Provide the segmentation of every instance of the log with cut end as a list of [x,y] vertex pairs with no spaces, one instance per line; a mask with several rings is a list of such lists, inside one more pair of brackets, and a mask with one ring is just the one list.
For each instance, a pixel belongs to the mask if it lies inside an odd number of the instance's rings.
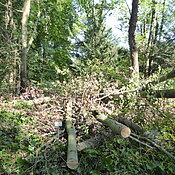
[[75,130],[73,126],[72,127],[72,122],[70,120],[66,120],[66,127],[68,135],[68,143],[67,158],[67,166],[71,169],[76,169],[78,166],[78,157],[77,153],[76,138]]
[[100,114],[96,116],[99,121],[103,124],[107,126],[112,130],[114,134],[117,134],[123,137],[124,138],[126,138],[130,136],[131,132],[130,128],[120,123],[115,120],[111,119],[106,116],[102,114]]
[[100,135],[99,136],[93,137],[85,141],[78,143],[77,147],[78,151],[80,151],[93,148],[96,146],[100,145],[102,142],[103,139],[104,141],[104,136]]
[[66,124],[66,128],[68,136],[68,142],[67,159],[67,166],[71,169],[77,169],[78,165],[78,156],[77,152],[76,137],[75,130],[72,124],[71,118],[72,114],[72,99],[70,100],[69,101],[67,105],[67,109]]

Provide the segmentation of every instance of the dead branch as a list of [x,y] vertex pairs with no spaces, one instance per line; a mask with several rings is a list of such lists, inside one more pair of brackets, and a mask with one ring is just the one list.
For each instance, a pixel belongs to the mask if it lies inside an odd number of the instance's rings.
[[147,144],[134,137],[130,136],[128,137],[135,141],[141,144],[150,148],[150,149],[154,149],[154,148]]
[[175,156],[174,156],[169,152],[161,146],[156,143],[148,138],[146,137],[140,136],[136,134],[133,133],[131,134],[139,139],[145,140],[146,141],[150,143],[154,146],[159,150],[163,152],[174,160],[175,160]]

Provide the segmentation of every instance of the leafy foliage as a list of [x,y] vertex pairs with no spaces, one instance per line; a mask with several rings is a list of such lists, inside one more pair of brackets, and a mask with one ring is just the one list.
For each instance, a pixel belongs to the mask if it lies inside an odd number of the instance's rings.
[[[82,30],[82,35],[84,36],[83,40],[78,39],[77,43],[76,44],[77,50],[74,51],[78,54],[73,54],[77,57],[73,58],[75,59],[74,64],[75,68],[80,69],[77,67],[82,67],[83,71],[87,72],[91,71],[91,68],[95,65],[104,71],[108,72],[107,74],[114,72],[116,67],[116,53],[115,42],[112,38],[112,33],[111,29],[107,29],[105,25],[105,19],[112,4],[113,3],[109,4],[105,1],[102,1],[98,3],[96,3],[93,1],[87,1],[86,4],[83,4],[82,7],[85,12],[85,16],[82,20],[84,27]],[[90,70],[88,69],[90,66]],[[107,70],[109,67],[109,71]],[[82,69],[81,72],[82,74]]]
[[[28,116],[20,114],[21,113],[15,112],[11,112],[6,110],[2,110],[0,113],[1,126],[0,133],[1,136],[0,139],[1,144],[0,149],[0,155],[1,153],[0,160],[1,164],[0,171],[5,173],[22,173],[31,166],[30,162],[26,159],[26,155],[32,155],[35,149],[40,143],[42,139],[36,135],[32,133],[34,131],[30,130],[31,127],[34,123],[30,121],[32,118]],[[24,106],[21,107],[24,108]],[[19,110],[19,105],[18,108]]]

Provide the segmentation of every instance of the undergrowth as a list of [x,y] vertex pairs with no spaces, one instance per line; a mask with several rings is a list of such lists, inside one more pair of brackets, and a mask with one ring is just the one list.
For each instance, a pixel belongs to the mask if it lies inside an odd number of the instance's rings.
[[[106,83],[103,77],[87,76],[88,77],[74,79],[69,83],[55,83],[38,87],[32,88],[28,93],[20,97],[5,97],[1,98],[0,107],[1,107],[0,116],[0,174],[27,175],[79,175],[117,175],[158,175],[175,174],[175,167],[174,160],[166,154],[152,145],[149,147],[129,138],[124,139],[117,136],[112,136],[104,140],[103,144],[92,149],[82,151],[78,152],[79,162],[79,166],[77,170],[69,170],[66,165],[67,142],[64,121],[61,130],[59,142],[58,141],[56,129],[54,127],[54,122],[60,120],[64,120],[66,103],[70,97],[74,99],[73,114],[74,125],[77,132],[77,141],[80,142],[95,135],[100,132],[109,132],[97,122],[92,115],[91,110],[97,109],[115,119],[118,115],[122,115],[138,124],[146,130],[151,138],[158,141],[161,146],[174,156],[175,138],[174,132],[175,128],[174,107],[174,100],[166,100],[164,99],[158,100],[151,97],[146,99],[141,98],[135,93],[127,95],[118,95],[114,98],[106,95],[115,91],[119,94],[117,82]],[[45,98],[44,97],[48,96],[50,101],[38,103],[31,103],[32,100]],[[113,114],[108,114],[107,108]]]

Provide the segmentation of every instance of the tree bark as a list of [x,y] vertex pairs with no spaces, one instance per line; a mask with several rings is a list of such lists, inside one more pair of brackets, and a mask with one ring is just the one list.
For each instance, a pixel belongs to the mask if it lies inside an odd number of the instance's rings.
[[[87,149],[91,149],[95,147],[101,145],[99,144],[103,144],[105,138],[111,137],[112,136],[113,138],[113,135],[109,134],[105,135],[107,134],[100,134],[102,135],[98,135],[82,142],[78,143],[77,146],[78,151],[86,150]],[[132,121],[120,116],[117,117],[120,117],[116,120],[119,122],[125,125],[130,128],[137,133],[143,134],[144,133],[144,129],[142,128]]]
[[9,92],[11,92],[14,94],[18,92],[17,87],[18,87],[19,65],[18,60],[17,62],[17,57],[19,57],[18,52],[19,54],[18,45],[19,45],[17,37],[15,34],[16,30],[17,30],[16,25],[14,21],[13,6],[12,0],[8,0],[6,4],[5,5],[6,8],[4,18],[5,26],[2,30],[4,31],[4,36],[2,39],[4,43],[6,43],[6,48],[5,45],[2,49],[2,52],[6,51],[6,56],[7,60],[6,64],[8,64],[7,68],[4,72],[4,78],[8,84]]
[[137,17],[138,12],[138,8],[139,0],[133,0],[132,3],[132,11],[129,23],[129,39],[130,55],[132,64],[133,72],[132,71],[133,77],[137,77],[136,78],[137,83],[139,80],[139,70],[138,53],[137,46],[135,38],[136,25],[138,16]]
[[162,15],[161,24],[160,22],[159,36],[159,41],[160,41],[162,36],[164,23],[165,21],[165,8],[166,0],[164,0],[163,3]]
[[155,21],[156,17],[155,19],[156,15],[156,9],[155,5],[157,4],[156,0],[152,0],[152,11],[151,20],[149,32],[148,43],[148,48],[149,48],[153,40],[154,33],[153,30],[154,32]]
[[76,169],[78,166],[78,158],[77,153],[76,138],[75,130],[72,124],[71,120],[67,119],[66,122],[66,128],[68,136],[68,143],[67,158],[67,166],[71,169]]
[[30,6],[31,0],[25,0],[23,8],[22,23],[22,40],[21,38],[22,44],[22,52],[21,65],[20,78],[21,88],[22,92],[24,91],[27,86],[27,28],[28,20],[30,12]]

